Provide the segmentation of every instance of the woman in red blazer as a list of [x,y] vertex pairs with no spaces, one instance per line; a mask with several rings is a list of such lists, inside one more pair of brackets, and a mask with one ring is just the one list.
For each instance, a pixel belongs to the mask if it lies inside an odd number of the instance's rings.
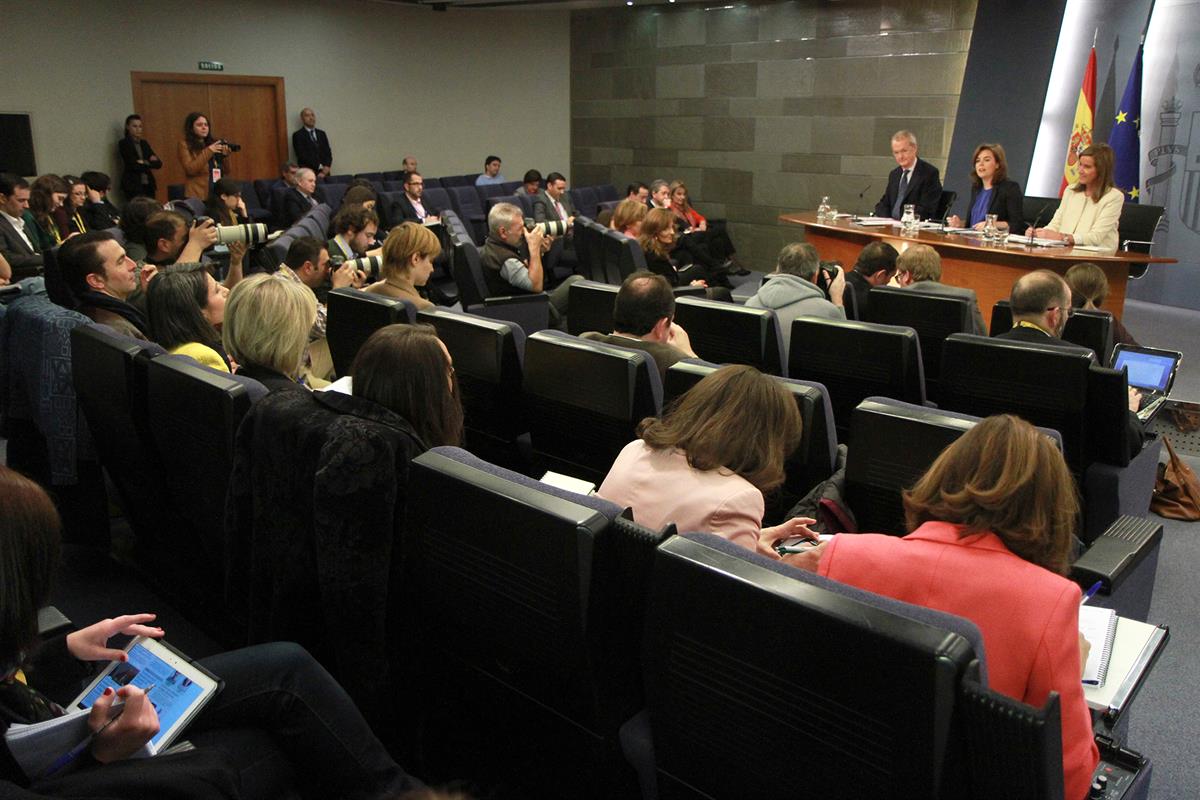
[[985,419],[943,452],[904,500],[909,535],[903,538],[877,534],[841,534],[814,550],[810,561],[822,575],[884,595],[965,617],[978,625],[983,634],[989,685],[997,691],[1040,708],[1052,690],[1060,694],[1065,795],[1070,800],[1083,800],[1098,760],[1089,711],[1083,698],[1081,674],[1087,648],[1078,631],[1079,586],[1064,577],[1078,508],[1073,482],[1060,453],[1052,441],[1015,416],[1003,415]]

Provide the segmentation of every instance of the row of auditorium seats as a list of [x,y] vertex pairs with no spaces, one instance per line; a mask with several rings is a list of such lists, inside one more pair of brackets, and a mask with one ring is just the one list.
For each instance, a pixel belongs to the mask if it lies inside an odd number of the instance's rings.
[[[403,602],[417,685],[427,686],[415,725],[460,753],[471,753],[468,778],[548,797],[632,797],[620,751],[638,776],[642,797],[808,796],[998,797],[1003,789],[1030,798],[1062,796],[1056,700],[1037,711],[988,691],[981,637],[970,622],[851,589],[750,553],[712,535],[649,531],[623,518],[621,509],[597,498],[565,493],[452,448],[436,448],[414,461],[411,479],[423,487],[410,501]],[[874,429],[889,445],[888,416],[922,427],[925,410],[875,399],[862,412],[883,419]],[[819,738],[823,755],[799,771],[779,754],[801,752]],[[434,780],[462,773],[463,759],[430,764]],[[802,673],[827,676],[798,688],[796,653],[804,653]],[[943,441],[951,441],[971,423],[961,416]],[[1153,565],[1147,559],[1137,580],[1152,579]],[[1161,536],[1161,527],[1140,521],[1150,537]],[[479,525],[481,519],[504,520],[504,525]],[[738,742],[770,743],[746,750]]]
[[[711,771],[715,751],[694,759],[678,747],[678,695],[656,671],[689,654],[670,644],[641,645],[641,629],[650,634],[662,621],[682,618],[672,610],[660,617],[655,603],[667,596],[688,599],[693,622],[709,619],[708,603],[745,635],[748,629],[762,629],[777,643],[776,623],[789,628],[800,619],[777,613],[764,628],[728,618],[728,607],[754,608],[753,600],[731,600],[730,589],[668,589],[644,582],[651,568],[645,557],[664,536],[625,525],[632,532],[606,547],[585,544],[599,529],[581,521],[571,507],[587,498],[556,497],[551,511],[572,519],[571,536],[549,536],[533,516],[541,512],[526,490],[554,494],[527,478],[475,463],[474,471],[486,473],[482,493],[499,494],[504,505],[481,507],[474,499],[480,492],[455,483],[440,489],[417,468],[413,478],[424,490],[410,495],[412,525],[407,529],[403,613],[416,615],[404,631],[415,637],[403,652],[420,655],[408,666],[428,680],[444,679],[448,691],[425,691],[431,684],[419,682],[425,732],[478,732],[492,740],[490,752],[531,780],[580,780],[599,752],[611,767],[614,726],[638,707],[637,683],[613,702],[614,679],[645,673],[644,702],[651,712],[627,729],[630,750],[644,775],[657,773],[661,782],[720,788],[724,773],[742,779],[738,758],[720,759],[724,771]],[[172,597],[200,595],[183,607],[211,622],[213,599],[225,597],[220,584],[236,587],[246,576],[222,575],[219,554],[229,548],[219,514],[230,475],[228,443],[262,386],[203,368],[85,322],[71,335],[80,405],[97,438],[96,447],[110,474],[128,481],[119,491],[139,538],[138,556],[148,558],[147,571]],[[544,331],[529,338],[521,381],[498,389],[489,383],[523,359],[517,326],[436,309],[417,316],[435,325],[455,358],[470,429],[513,422],[512,397],[540,391],[530,374],[575,359],[585,367],[581,375],[621,373],[635,385],[621,389],[627,406],[656,398],[657,375],[644,353],[575,340],[564,334]],[[877,400],[862,404],[855,413],[847,472],[850,503],[866,519],[896,519],[901,483],[878,488],[878,476],[906,475],[897,458],[925,458],[927,463],[908,466],[918,474],[937,453],[928,427],[890,436],[878,429],[859,437],[854,429],[875,402],[908,426],[927,420],[932,410]],[[832,412],[821,385],[789,382],[806,420],[807,440],[797,455],[797,466],[811,471],[802,486],[832,470]],[[584,411],[571,421],[561,385],[572,384],[577,403],[595,414],[607,398],[593,396],[583,379],[559,374],[554,390],[539,397],[529,429],[590,436],[595,428]],[[718,672],[687,669],[685,675],[714,689],[702,730],[728,712],[716,698],[721,686]],[[715,365],[677,364],[660,393],[682,392]],[[695,560],[734,566],[756,558],[704,540]],[[724,652],[774,668],[769,653],[760,653],[741,637]],[[844,702],[864,685],[855,680],[828,687],[818,702]],[[1150,533],[1142,562],[1124,558],[1152,580],[1156,542]],[[670,571],[660,561],[669,549],[689,547],[678,539],[652,553],[654,581]],[[515,725],[535,717],[526,737],[497,737],[495,725]],[[606,771],[586,784],[604,797],[619,794],[600,790],[620,772]],[[578,745],[574,759],[546,759],[543,753]],[[523,715],[489,710],[504,700],[524,705]],[[907,715],[951,707],[913,700]],[[552,449],[559,444],[543,435],[539,446],[547,455],[575,457]],[[466,749],[437,749],[461,768]],[[511,742],[540,765],[512,759]],[[698,638],[709,658],[715,655],[714,639]],[[441,700],[460,697],[469,716]],[[233,602],[222,614],[244,624]],[[789,769],[758,771],[788,781]],[[756,563],[754,572],[764,578],[773,565]],[[747,731],[767,723],[756,711]],[[907,445],[914,440],[931,444],[925,452]],[[830,781],[842,766],[812,779]],[[595,379],[600,391],[609,392],[611,381]],[[891,511],[874,512],[876,502],[888,502]],[[948,427],[961,431],[963,417],[957,416]],[[630,586],[647,587],[647,602]],[[733,635],[712,625],[712,637]],[[524,592],[537,596],[538,602],[523,602]],[[844,673],[829,664],[821,674]],[[757,583],[742,578],[740,592]],[[491,429],[498,441],[512,434]],[[242,628],[221,625],[224,635]]]

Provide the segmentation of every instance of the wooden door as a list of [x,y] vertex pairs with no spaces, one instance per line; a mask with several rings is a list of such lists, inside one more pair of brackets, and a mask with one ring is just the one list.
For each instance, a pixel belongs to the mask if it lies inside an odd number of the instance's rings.
[[225,175],[241,180],[276,177],[279,165],[289,158],[283,77],[264,76],[216,76],[175,73],[131,72],[134,110],[143,118],[146,139],[163,161],[163,167],[157,174],[159,200],[166,201],[167,185],[184,183],[185,177],[177,153],[178,145],[183,139],[183,122],[190,112],[199,111],[209,118],[212,136],[242,145],[241,151],[230,155],[225,162]]

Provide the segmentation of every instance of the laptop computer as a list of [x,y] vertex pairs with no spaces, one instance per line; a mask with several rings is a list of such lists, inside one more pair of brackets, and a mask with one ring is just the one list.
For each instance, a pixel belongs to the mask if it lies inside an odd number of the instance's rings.
[[1140,420],[1147,422],[1154,416],[1170,394],[1182,356],[1182,352],[1146,347],[1117,344],[1113,352],[1113,368],[1119,370],[1126,369],[1128,384],[1141,392],[1142,396],[1137,414]]

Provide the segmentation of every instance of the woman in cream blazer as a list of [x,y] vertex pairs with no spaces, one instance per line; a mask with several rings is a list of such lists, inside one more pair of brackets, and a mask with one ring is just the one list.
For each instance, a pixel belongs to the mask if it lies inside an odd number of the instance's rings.
[[1124,193],[1113,185],[1114,152],[1108,144],[1101,143],[1085,148],[1078,157],[1079,182],[1063,195],[1059,208],[1047,226],[1033,232],[1039,238],[1065,240],[1068,246],[1082,245],[1099,247],[1114,252],[1119,246],[1118,225],[1124,201]]

